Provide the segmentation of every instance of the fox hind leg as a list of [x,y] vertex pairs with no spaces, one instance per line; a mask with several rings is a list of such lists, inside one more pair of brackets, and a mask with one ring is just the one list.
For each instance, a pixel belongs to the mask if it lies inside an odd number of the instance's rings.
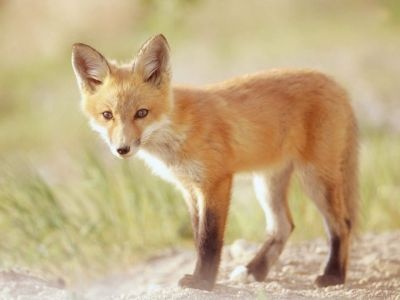
[[351,220],[346,209],[345,200],[343,196],[343,188],[340,183],[341,179],[324,178],[322,173],[311,167],[304,169],[301,177],[307,193],[316,205],[323,217],[326,229],[329,237],[330,249],[328,260],[322,275],[318,276],[315,282],[317,286],[323,287],[333,285],[342,284],[345,282],[351,227]]
[[252,275],[258,281],[263,281],[272,265],[275,263],[281,253],[288,238],[294,227],[288,206],[287,199],[287,191],[293,169],[291,163],[271,174],[267,173],[260,173],[254,174],[253,181],[257,198],[265,214],[267,224],[266,229],[267,238],[255,256],[247,266],[247,272]]

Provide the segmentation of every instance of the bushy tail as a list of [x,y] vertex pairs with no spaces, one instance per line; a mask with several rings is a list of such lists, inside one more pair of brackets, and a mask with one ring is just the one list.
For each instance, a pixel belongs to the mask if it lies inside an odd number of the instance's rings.
[[345,204],[350,221],[349,225],[353,231],[356,230],[358,224],[359,204],[359,173],[358,166],[359,168],[358,156],[358,130],[355,118],[353,115],[348,129],[348,135],[347,144],[344,155],[344,159],[342,167],[343,173],[344,198]]

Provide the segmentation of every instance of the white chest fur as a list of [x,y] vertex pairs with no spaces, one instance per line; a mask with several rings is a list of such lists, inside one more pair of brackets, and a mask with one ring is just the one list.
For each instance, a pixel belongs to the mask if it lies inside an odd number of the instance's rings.
[[181,187],[182,179],[193,182],[200,182],[202,179],[202,164],[194,160],[175,161],[171,163],[167,163],[162,160],[156,156],[144,150],[140,150],[138,153],[139,158],[143,159],[149,166],[155,174],[159,176],[165,180],[175,184]]

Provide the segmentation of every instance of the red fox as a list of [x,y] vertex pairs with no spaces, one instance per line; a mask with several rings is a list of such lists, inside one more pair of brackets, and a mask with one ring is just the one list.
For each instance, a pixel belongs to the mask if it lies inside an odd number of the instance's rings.
[[79,43],[73,45],[72,63],[81,94],[83,111],[87,115],[94,130],[99,132],[115,155],[125,159],[137,153],[159,174],[176,185],[182,192],[191,216],[197,260],[193,274],[184,276],[179,282],[179,286],[208,290],[214,287],[219,266],[225,226],[230,202],[233,175],[239,172],[253,172],[256,194],[267,220],[266,239],[256,255],[246,266],[246,272],[258,281],[263,281],[271,267],[277,259],[294,227],[288,204],[288,187],[293,170],[297,170],[308,194],[322,214],[330,240],[330,253],[323,274],[316,278],[316,285],[321,287],[345,283],[350,237],[357,216],[358,182],[358,137],[356,120],[345,91],[328,76],[312,70],[295,69],[273,70],[244,76],[204,87],[172,86],[168,42],[162,34],[151,38],[143,45],[132,63],[121,65],[110,61],[90,46]]

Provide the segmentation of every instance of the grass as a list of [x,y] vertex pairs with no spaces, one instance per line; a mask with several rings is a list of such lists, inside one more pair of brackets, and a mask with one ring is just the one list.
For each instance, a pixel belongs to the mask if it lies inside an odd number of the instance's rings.
[[148,251],[156,250],[161,246],[170,246],[184,235],[179,229],[189,224],[185,209],[174,189],[148,175],[143,176],[142,172],[137,171],[136,164],[117,164],[110,170],[94,155],[87,155],[83,171],[78,181],[70,185],[52,186],[41,176],[34,171],[27,169],[25,174],[3,174],[0,191],[0,229],[2,233],[2,242],[0,248],[0,256],[11,266],[18,265],[31,268],[40,268],[58,274],[77,274],[84,269],[89,270],[89,274],[130,264],[136,259]]

